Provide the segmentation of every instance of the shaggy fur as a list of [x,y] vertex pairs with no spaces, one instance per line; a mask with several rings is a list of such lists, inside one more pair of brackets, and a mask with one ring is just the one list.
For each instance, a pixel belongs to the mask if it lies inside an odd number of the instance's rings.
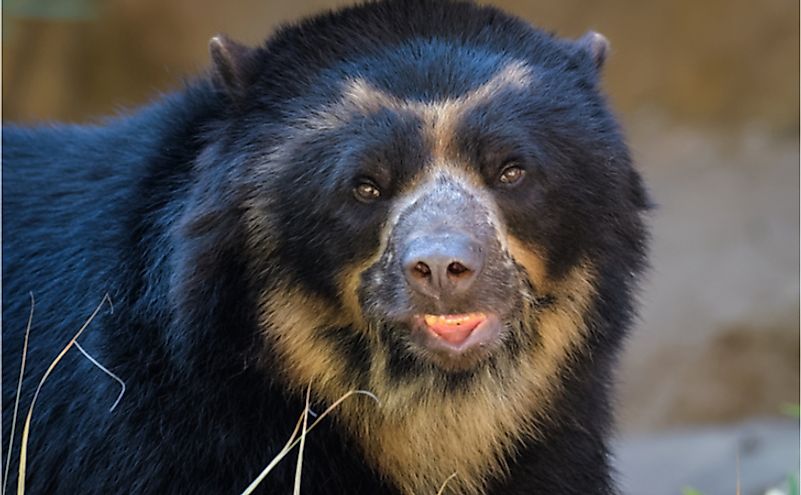
[[[210,43],[214,70],[182,90],[134,113],[91,126],[5,127],[3,131],[3,442],[7,447],[30,291],[36,298],[21,404],[24,411],[45,368],[107,293],[115,311],[102,311],[79,340],[84,348],[127,383],[127,393],[110,413],[119,386],[74,350],[69,352],[43,390],[31,425],[26,485],[30,493],[240,493],[284,445],[301,412],[308,385],[318,413],[350,389],[370,390],[381,404],[359,395],[350,399],[306,439],[302,493],[434,493],[451,473],[450,493],[616,494],[606,442],[610,427],[610,390],[616,354],[633,315],[633,294],[645,261],[647,197],[616,123],[599,91],[599,72],[607,51],[604,39],[592,33],[578,42],[557,39],[493,8],[460,2],[418,0],[371,3],[319,16],[279,30],[263,46],[249,50],[220,36]],[[396,261],[408,244],[434,230],[433,218],[484,239],[487,263],[475,288],[447,304],[411,293]],[[406,315],[456,312],[495,311],[505,324],[500,340],[456,370],[412,339]],[[290,493],[295,474],[292,455],[261,484],[262,493]],[[354,199],[353,188],[366,177],[382,191],[380,199],[370,204]],[[505,187],[496,180],[507,163],[516,163],[527,173],[519,186]]]

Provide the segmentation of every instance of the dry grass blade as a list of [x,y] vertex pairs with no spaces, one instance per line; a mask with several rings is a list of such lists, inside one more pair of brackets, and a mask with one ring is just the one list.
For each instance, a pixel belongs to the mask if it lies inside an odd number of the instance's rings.
[[31,420],[35,404],[43,385],[54,369],[66,353],[75,343],[78,338],[93,320],[99,312],[105,302],[107,302],[111,308],[111,301],[109,295],[106,293],[100,303],[91,315],[69,342],[56,357],[51,363],[39,383],[32,399],[28,412],[23,430],[20,449],[19,472],[17,483],[18,485],[18,495],[24,495],[25,487],[25,479],[27,456],[27,446]]
[[291,450],[290,446],[295,439],[303,424],[303,417],[299,417],[295,427],[288,441],[284,446],[268,465],[250,485],[243,491],[241,495],[250,495],[271,471],[286,455]]
[[32,292],[29,293],[31,301],[31,307],[25,333],[23,349],[22,354],[20,371],[16,393],[13,415],[9,440],[7,446],[8,450],[2,483],[2,494],[5,494],[9,473],[11,456],[13,448],[15,429],[17,420],[19,403],[21,392],[26,361],[29,336],[34,312],[35,300]]
[[303,427],[300,439],[300,443],[296,468],[295,479],[293,493],[295,495],[300,495],[301,477],[303,456],[305,445],[305,440],[307,431],[308,419],[310,408],[310,396],[311,384],[307,387],[303,417]]
[[437,495],[442,495],[448,483],[453,479],[457,477],[457,473],[455,472],[454,472],[447,478],[445,480],[438,490]]
[[[285,446],[255,480],[243,491],[241,495],[250,495],[270,472],[294,447],[300,443],[302,439],[296,439],[298,430],[303,423],[304,425],[304,419],[308,413],[308,404],[298,421],[293,433]],[[306,434],[315,428],[320,422],[343,402],[354,395],[365,395],[371,398],[380,404],[379,400],[372,392],[361,390],[351,390],[343,395],[323,412],[317,418],[308,428],[304,428],[304,434]]]
[[113,412],[113,411],[119,403],[124,395],[126,390],[126,386],[123,380],[121,379],[115,374],[106,368],[95,359],[76,341],[74,345],[89,361],[119,383],[121,386],[121,390],[117,398],[110,408],[108,412]]
[[741,475],[740,468],[741,470],[740,461],[740,452],[738,447],[736,454],[736,495],[741,495]]
[[[371,392],[362,390],[352,390],[346,393],[325,410],[324,412],[320,414],[312,424],[305,432],[309,432],[315,428],[320,422],[343,402],[350,397],[354,395],[365,395],[376,401],[379,405],[380,403],[379,399]],[[296,446],[299,442],[299,440],[295,440],[289,447],[290,450]]]

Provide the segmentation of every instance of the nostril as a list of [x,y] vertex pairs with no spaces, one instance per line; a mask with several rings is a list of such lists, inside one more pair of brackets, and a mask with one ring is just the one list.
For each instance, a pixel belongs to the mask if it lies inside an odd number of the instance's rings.
[[429,266],[425,262],[420,261],[415,264],[413,268],[413,273],[417,276],[422,278],[430,276],[431,270]]
[[412,239],[405,248],[400,259],[400,265],[409,288],[417,294],[436,299],[456,296],[469,290],[482,271],[485,261],[481,245],[467,236],[457,233],[445,233],[437,235],[423,236]]
[[453,275],[454,276],[459,277],[465,274],[470,271],[469,269],[459,262],[453,262],[448,265],[447,270],[449,275]]

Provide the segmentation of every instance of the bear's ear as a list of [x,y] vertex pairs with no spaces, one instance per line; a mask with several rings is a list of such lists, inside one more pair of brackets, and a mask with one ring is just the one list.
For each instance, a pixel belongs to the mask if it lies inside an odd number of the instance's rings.
[[209,40],[209,49],[213,64],[215,82],[223,88],[234,99],[242,95],[246,86],[247,70],[253,57],[254,50],[231,39],[224,34],[218,34]]
[[597,69],[599,69],[603,66],[610,49],[610,44],[606,37],[599,33],[594,31],[589,31],[578,40],[577,44],[581,50],[588,54],[593,61]]

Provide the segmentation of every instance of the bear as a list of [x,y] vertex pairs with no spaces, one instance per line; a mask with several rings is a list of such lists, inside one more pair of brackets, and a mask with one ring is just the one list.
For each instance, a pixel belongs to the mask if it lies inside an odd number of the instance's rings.
[[[299,481],[301,493],[617,494],[609,445],[615,361],[635,314],[638,284],[647,266],[647,192],[599,84],[609,43],[594,31],[577,40],[561,39],[495,8],[462,1],[386,0],[347,7],[281,27],[259,47],[246,47],[220,34],[210,41],[211,70],[143,108],[89,125],[4,126],[2,138],[3,443],[12,455],[6,488],[22,483],[29,493],[241,493],[256,480],[255,493],[290,493]],[[17,479],[21,424],[10,438],[17,399],[21,423],[43,372],[83,325],[77,348],[70,348],[43,386],[32,415],[24,480]],[[302,456],[296,447],[263,478],[259,477],[291,437],[301,417],[308,424],[320,415],[318,426],[305,435]],[[19,397],[16,389],[24,347],[26,366]],[[125,389],[95,366],[93,359],[124,383]]]

